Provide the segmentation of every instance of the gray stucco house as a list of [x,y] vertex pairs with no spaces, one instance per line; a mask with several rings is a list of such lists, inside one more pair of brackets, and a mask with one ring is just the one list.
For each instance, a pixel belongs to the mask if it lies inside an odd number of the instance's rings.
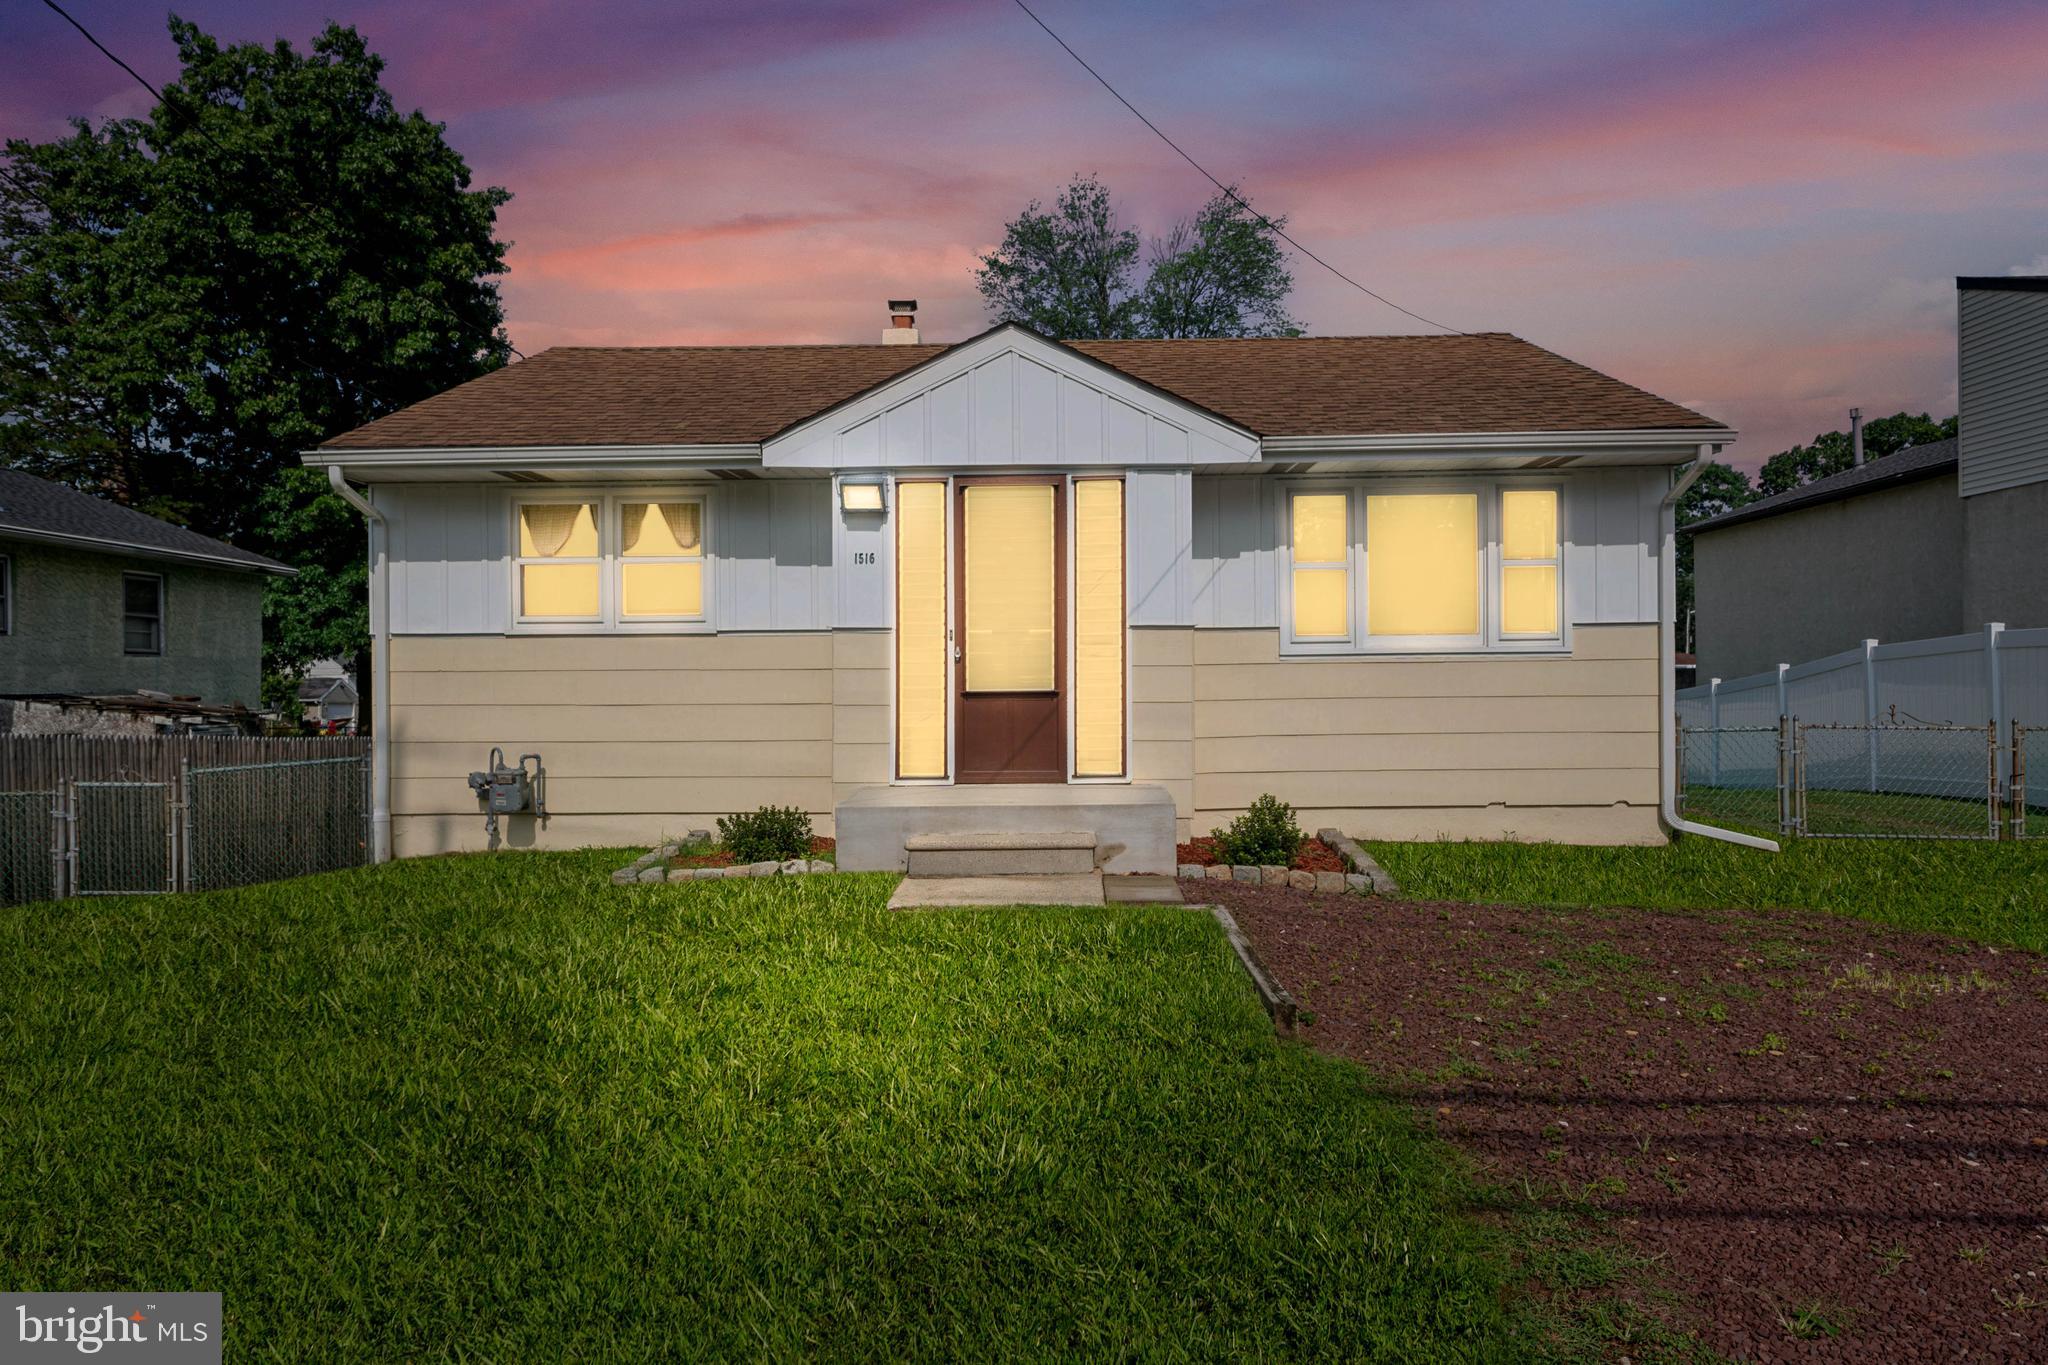
[[19,471],[0,469],[0,695],[16,697],[123,694],[149,690],[216,704],[255,707],[260,703],[263,583],[267,576],[293,574],[290,567],[167,522]]
[[1964,634],[1996,621],[2015,628],[2048,626],[2048,581],[2041,573],[2042,537],[2048,525],[2048,277],[1960,277],[1959,290],[1959,437],[1902,451],[1693,525],[1699,678],[1742,676],[1855,648],[1864,640],[1900,641]]

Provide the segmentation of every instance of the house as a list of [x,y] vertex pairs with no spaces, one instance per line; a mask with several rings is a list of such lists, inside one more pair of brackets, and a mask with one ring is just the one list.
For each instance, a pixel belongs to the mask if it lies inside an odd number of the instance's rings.
[[2048,588],[2039,571],[2042,531],[2048,524],[2048,285],[2048,277],[1962,277],[1958,279],[1959,436],[1897,452],[1693,525],[1698,656],[1701,676],[1734,678],[1853,649],[1866,639],[1901,641],[1973,633],[1992,621],[2016,627],[2048,626]]
[[305,454],[370,519],[377,744],[390,846],[401,856],[484,846],[484,822],[465,778],[493,748],[541,755],[549,816],[512,821],[513,844],[643,843],[766,803],[800,806],[839,840],[842,866],[903,866],[905,835],[959,829],[1092,830],[1108,870],[1171,871],[1174,840],[1206,832],[1270,790],[1317,823],[1375,836],[1657,841],[1669,717],[1669,517],[1676,470],[1734,439],[1724,425],[1506,334],[1059,342],[1006,323],[955,345],[920,343],[911,304],[896,302],[883,344],[552,349],[344,434]]
[[355,725],[359,694],[347,670],[337,660],[322,660],[313,665],[299,685],[297,693],[302,723],[327,731],[350,729]]
[[286,565],[122,506],[19,471],[0,468],[0,696],[50,698],[155,695],[199,701],[211,710],[260,705],[263,584],[268,576],[294,574]]

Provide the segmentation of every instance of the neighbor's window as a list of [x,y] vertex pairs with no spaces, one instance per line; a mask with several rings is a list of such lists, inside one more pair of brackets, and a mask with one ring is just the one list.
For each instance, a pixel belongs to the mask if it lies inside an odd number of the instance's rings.
[[1501,539],[1500,634],[1505,638],[1557,638],[1560,633],[1560,539],[1558,525],[1558,493],[1554,490],[1508,490],[1501,493]]
[[594,504],[586,502],[528,503],[518,506],[518,615],[525,620],[596,620],[602,618],[600,544]]
[[658,502],[628,501],[620,502],[620,615],[622,619],[695,619],[703,616],[703,503],[699,499]]
[[1297,640],[1322,641],[1349,639],[1351,630],[1349,494],[1344,492],[1302,493],[1291,495],[1290,512],[1292,555],[1292,633]]
[[1370,494],[1366,496],[1367,634],[1373,637],[1477,638],[1480,633],[1479,498],[1476,493]]
[[128,573],[123,575],[123,651],[129,655],[159,655],[163,653],[164,580],[160,574]]

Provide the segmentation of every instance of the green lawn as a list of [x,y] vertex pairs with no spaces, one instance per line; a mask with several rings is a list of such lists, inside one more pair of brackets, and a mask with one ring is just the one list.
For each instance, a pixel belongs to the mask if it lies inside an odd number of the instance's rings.
[[1987,942],[2048,950],[2048,843],[1790,839],[1778,855],[1690,835],[1663,847],[1598,848],[1518,843],[1368,843],[1370,851],[1411,897],[1550,905],[1668,908],[1797,907],[1841,913],[1909,928],[1949,933]]
[[1476,1192],[1358,1068],[1276,1040],[1212,920],[1174,907],[898,914],[883,909],[889,876],[732,880],[640,888],[602,884],[624,853],[440,858],[207,895],[15,906],[0,917],[0,1282],[28,1288],[222,1290],[231,1360],[611,1360],[819,1356],[950,1359],[1134,1356],[1524,1358],[1545,1330],[1499,1240],[1463,1213]]

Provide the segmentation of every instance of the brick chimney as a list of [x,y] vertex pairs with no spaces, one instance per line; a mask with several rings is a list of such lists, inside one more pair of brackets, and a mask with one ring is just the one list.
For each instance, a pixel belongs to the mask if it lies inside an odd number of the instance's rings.
[[918,305],[916,299],[906,300],[889,300],[887,305],[890,313],[890,326],[882,332],[882,341],[884,345],[907,344],[919,344],[920,334],[915,324],[915,316]]

